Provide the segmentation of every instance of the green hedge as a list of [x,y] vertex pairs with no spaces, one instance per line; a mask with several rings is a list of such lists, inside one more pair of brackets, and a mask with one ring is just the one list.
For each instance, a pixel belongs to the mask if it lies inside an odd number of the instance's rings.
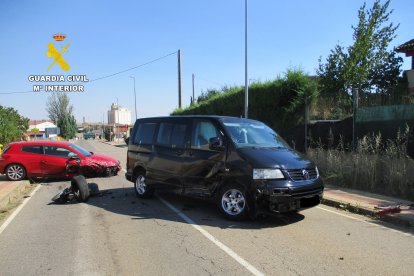
[[[308,93],[311,102],[317,95],[316,82],[300,70],[288,70],[283,77],[279,77],[272,81],[252,83],[249,87],[249,118],[255,119],[263,122],[275,129],[281,129],[298,124],[303,123],[304,103],[305,92]],[[171,115],[219,115],[239,117],[244,115],[244,87],[225,87],[210,97],[187,108],[175,110]]]

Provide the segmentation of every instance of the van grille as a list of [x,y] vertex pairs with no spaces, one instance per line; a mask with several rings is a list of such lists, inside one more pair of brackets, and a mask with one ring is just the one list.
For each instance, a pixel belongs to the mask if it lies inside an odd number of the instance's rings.
[[293,190],[291,193],[292,196],[296,198],[299,198],[312,196],[320,194],[323,192],[323,188],[321,187],[317,187],[319,188],[307,189],[303,189]]
[[273,191],[273,195],[284,196],[291,196],[297,198],[301,198],[305,197],[314,196],[322,193],[323,191],[323,187],[311,187],[311,188],[304,186],[305,187],[300,187],[295,189],[287,188],[274,188]]
[[311,180],[316,179],[318,176],[318,174],[315,168],[311,169],[302,169],[288,170],[286,171],[291,179],[294,181],[298,181]]

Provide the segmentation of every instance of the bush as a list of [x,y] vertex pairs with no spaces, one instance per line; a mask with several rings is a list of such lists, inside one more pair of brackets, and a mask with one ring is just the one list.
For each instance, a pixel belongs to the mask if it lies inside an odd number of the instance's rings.
[[414,200],[414,162],[411,158],[407,156],[407,145],[409,134],[409,128],[407,127],[405,133],[398,132],[396,141],[391,140],[383,141],[381,134],[366,136],[358,140],[357,152],[348,152],[344,150],[345,146],[341,145],[334,149],[324,149],[320,147],[308,150],[308,156],[317,163],[325,183],[328,184],[363,190],[406,199]]
[[[255,119],[263,122],[275,129],[281,129],[298,124],[303,123],[305,93],[308,97],[310,102],[317,97],[317,89],[316,81],[303,73],[301,70],[288,70],[283,77],[279,77],[274,80],[261,83],[257,82],[249,86],[249,118]],[[171,115],[219,115],[239,117],[244,116],[244,87],[225,87],[218,91],[214,91],[210,90],[202,95],[196,103],[187,108],[175,110]]]

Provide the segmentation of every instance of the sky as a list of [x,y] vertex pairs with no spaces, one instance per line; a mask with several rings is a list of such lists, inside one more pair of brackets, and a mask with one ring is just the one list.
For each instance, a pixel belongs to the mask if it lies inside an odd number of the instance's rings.
[[[168,115],[178,106],[178,65],[177,50],[181,49],[182,107],[189,106],[192,93],[192,74],[195,75],[195,98],[209,89],[220,89],[225,86],[243,86],[245,78],[245,0],[197,0],[75,1],[56,1],[0,0],[0,105],[14,108],[22,115],[32,120],[48,119],[46,106],[50,92],[33,92],[33,84],[50,84],[29,82],[29,76],[60,75],[85,75],[89,82],[82,83],[85,92],[68,92],[77,122],[107,122],[107,112],[113,102],[131,110],[133,122],[135,118],[134,91],[133,76],[135,80],[137,118]],[[289,69],[302,69],[306,74],[314,75],[318,66],[318,58],[325,60],[337,43],[345,47],[352,44],[352,26],[358,23],[358,10],[365,2],[357,0],[248,0],[248,81],[267,81],[283,75]],[[391,46],[395,47],[414,38],[414,0],[391,0],[390,8],[394,10],[389,21],[400,25]],[[68,51],[61,54],[71,70],[65,71],[56,63],[47,71],[54,59],[46,56],[48,43],[52,43],[60,53],[69,42]],[[58,33],[65,34],[67,38],[62,42],[55,42],[51,36]],[[410,69],[411,60],[401,55],[404,59],[403,70]],[[56,84],[62,85],[78,83],[61,82]],[[373,1],[366,1],[368,7],[372,7]]]

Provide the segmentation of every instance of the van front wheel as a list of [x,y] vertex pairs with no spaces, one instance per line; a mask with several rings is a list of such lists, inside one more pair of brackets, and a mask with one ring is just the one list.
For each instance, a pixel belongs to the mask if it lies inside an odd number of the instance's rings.
[[146,185],[146,181],[145,176],[142,172],[139,172],[135,178],[134,186],[135,190],[137,196],[141,198],[148,198],[152,196],[153,194],[153,190],[149,187]]
[[226,218],[233,220],[241,220],[246,218],[248,212],[247,199],[245,189],[243,186],[236,184],[232,184],[224,186],[220,191],[218,199],[218,206],[220,210]]

